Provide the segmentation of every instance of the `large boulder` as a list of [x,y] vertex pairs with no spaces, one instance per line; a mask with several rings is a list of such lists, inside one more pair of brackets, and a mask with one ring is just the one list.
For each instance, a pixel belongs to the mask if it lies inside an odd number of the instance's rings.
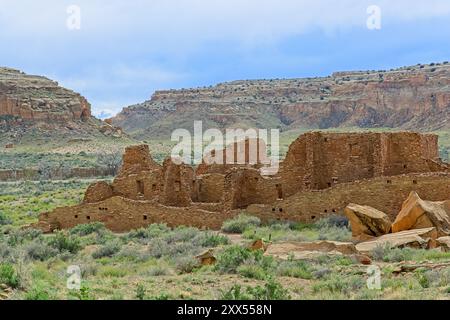
[[368,238],[381,236],[390,232],[391,226],[391,222],[388,216],[384,213],[378,210],[368,206],[364,206],[355,204],[349,204],[344,210],[345,215],[346,215],[350,222],[353,237],[362,240],[367,240]]
[[424,228],[435,227],[440,237],[450,235],[450,201],[434,202],[422,200],[416,192],[411,192],[407,200],[403,203],[402,208],[396,219],[392,225],[392,233],[408,230]]
[[375,239],[357,244],[356,248],[360,253],[369,254],[378,247],[402,248],[407,247],[429,249],[437,247],[436,246],[437,233],[436,228],[426,228],[422,229],[409,230],[396,233],[388,234]]

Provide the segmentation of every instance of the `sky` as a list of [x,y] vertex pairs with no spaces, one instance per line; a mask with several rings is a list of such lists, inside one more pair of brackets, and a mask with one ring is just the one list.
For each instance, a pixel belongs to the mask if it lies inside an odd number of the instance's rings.
[[450,61],[450,0],[339,0],[127,0],[0,0],[0,65],[19,69],[30,74],[44,75],[83,95],[91,102],[94,115],[108,117],[117,113],[124,107],[150,99],[155,90],[187,88],[212,85],[231,80],[326,76],[336,71],[388,69],[421,63]]

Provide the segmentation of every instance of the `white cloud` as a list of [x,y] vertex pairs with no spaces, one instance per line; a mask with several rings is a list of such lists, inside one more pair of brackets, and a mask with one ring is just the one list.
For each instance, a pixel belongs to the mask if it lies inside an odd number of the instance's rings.
[[375,4],[381,7],[384,21],[399,22],[411,20],[446,16],[450,15],[450,0],[413,0],[343,0],[339,1],[325,0],[172,0],[99,1],[79,0],[70,1],[50,0],[37,1],[31,0],[0,0],[1,11],[0,16],[1,33],[14,35],[47,37],[62,42],[71,39],[70,31],[67,30],[65,22],[67,18],[66,7],[72,3],[81,7],[81,37],[96,39],[101,41],[101,37],[130,37],[144,41],[151,41],[155,49],[166,46],[171,48],[198,45],[205,41],[223,39],[231,39],[243,44],[275,41],[282,38],[318,29],[328,32],[345,28],[357,27],[364,28],[367,16],[366,9],[369,5]]

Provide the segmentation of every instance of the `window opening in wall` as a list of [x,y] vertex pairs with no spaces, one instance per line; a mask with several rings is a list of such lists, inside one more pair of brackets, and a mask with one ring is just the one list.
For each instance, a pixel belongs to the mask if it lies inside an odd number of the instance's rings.
[[90,216],[86,216],[86,219],[89,220],[92,218]]
[[311,216],[312,221],[313,220],[316,219],[316,216],[312,215],[314,216]]
[[148,216],[147,215],[143,215],[143,220],[148,220]]
[[281,184],[277,184],[276,186],[278,198],[280,200],[284,199],[283,198],[283,193],[282,186]]
[[137,185],[137,190],[138,194],[144,194],[144,185],[143,181],[139,180],[136,181]]
[[76,218],[74,219],[78,219],[78,215],[73,216]]
[[413,184],[418,184],[418,181],[417,180],[413,180]]

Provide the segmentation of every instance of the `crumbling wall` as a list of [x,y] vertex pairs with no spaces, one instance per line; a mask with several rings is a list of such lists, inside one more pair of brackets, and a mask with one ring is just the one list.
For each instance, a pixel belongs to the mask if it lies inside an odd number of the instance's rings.
[[229,210],[238,209],[243,209],[251,204],[258,203],[262,204],[276,201],[278,196],[277,185],[277,180],[265,178],[261,176],[258,170],[248,168],[246,169],[233,169],[227,174],[225,178],[223,203],[225,208]]
[[220,203],[223,197],[224,191],[224,185],[225,175],[216,173],[211,174],[207,174],[199,176],[195,180],[192,199],[194,202],[207,203]]
[[113,189],[109,183],[102,181],[90,185],[85,193],[83,203],[94,203],[102,201],[107,199],[113,196],[114,195],[113,190]]
[[194,186],[194,169],[184,164],[178,165],[173,162],[171,158],[165,160],[163,165],[162,180],[164,184],[160,198],[160,203],[166,206],[183,207],[190,206],[192,202],[191,198],[192,196],[192,190]]

